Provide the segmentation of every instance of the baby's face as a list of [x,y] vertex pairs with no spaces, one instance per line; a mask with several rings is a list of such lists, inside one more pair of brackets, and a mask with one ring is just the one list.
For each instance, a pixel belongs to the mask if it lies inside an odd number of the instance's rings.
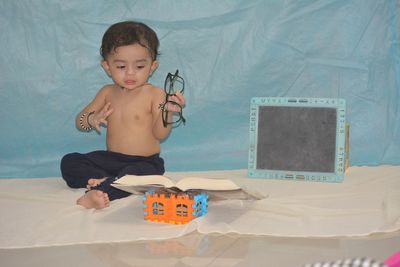
[[116,84],[123,88],[130,90],[136,89],[146,83],[152,72],[157,68],[158,62],[153,60],[148,49],[138,44],[133,44],[131,45],[123,46],[116,48],[114,52],[110,53],[107,57],[108,58],[101,63],[106,72],[109,74]]

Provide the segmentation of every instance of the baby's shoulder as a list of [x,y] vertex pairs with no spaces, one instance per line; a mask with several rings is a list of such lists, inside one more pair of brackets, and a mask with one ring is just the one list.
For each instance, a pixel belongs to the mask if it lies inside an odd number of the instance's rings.
[[147,83],[143,89],[145,89],[146,93],[147,93],[153,96],[158,96],[163,95],[164,90],[158,87],[148,83],[148,85]]
[[112,91],[117,89],[117,86],[114,84],[107,84],[103,86],[100,90],[101,91],[108,91],[106,92]]
[[106,84],[108,85],[105,85],[99,89],[97,94],[107,94],[113,90],[114,90],[114,85],[110,84]]
[[113,89],[113,85],[104,85],[104,86],[100,88],[96,94],[96,99],[105,98],[107,98],[110,94],[110,93]]

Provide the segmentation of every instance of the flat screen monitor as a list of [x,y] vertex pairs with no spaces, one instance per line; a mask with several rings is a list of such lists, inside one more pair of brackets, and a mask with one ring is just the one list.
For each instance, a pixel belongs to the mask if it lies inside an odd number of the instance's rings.
[[248,176],[253,178],[286,179],[332,182],[341,182],[344,176],[345,164],[345,134],[346,130],[345,115],[345,100],[333,98],[257,97],[256,97],[251,99],[250,118],[250,134],[248,168]]

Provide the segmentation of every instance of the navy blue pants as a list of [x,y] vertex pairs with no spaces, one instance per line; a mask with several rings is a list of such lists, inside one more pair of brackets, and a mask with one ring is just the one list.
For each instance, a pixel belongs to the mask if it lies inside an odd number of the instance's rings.
[[72,188],[86,188],[89,179],[93,178],[96,179],[107,177],[105,181],[98,185],[92,188],[93,189],[102,191],[108,194],[110,200],[118,199],[129,196],[130,193],[120,190],[111,186],[114,180],[125,175],[160,175],[164,174],[164,160],[157,154],[148,157],[138,156],[132,156],[114,152],[106,151],[96,151],[85,154],[77,153],[71,153],[64,156],[61,161],[61,173],[68,186]]

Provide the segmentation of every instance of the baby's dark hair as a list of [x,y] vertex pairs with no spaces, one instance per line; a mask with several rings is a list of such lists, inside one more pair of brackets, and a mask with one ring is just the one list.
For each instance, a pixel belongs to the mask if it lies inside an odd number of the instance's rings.
[[111,25],[107,30],[104,35],[102,40],[102,44],[100,49],[100,53],[104,60],[105,60],[107,56],[117,48],[121,46],[129,45],[134,44],[139,44],[144,47],[148,49],[150,53],[153,60],[157,60],[156,59],[158,55],[159,41],[157,36],[155,32],[149,27],[143,23],[132,21],[124,21]]

